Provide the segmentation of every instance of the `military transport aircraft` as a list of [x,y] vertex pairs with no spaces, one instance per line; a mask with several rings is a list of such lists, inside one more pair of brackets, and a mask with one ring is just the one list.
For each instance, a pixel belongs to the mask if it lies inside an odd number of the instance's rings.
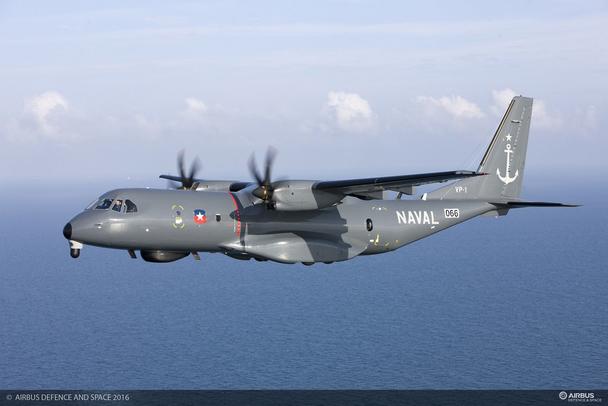
[[[146,262],[171,262],[191,255],[199,260],[199,252],[218,252],[237,259],[271,260],[283,263],[302,263],[308,265],[318,262],[329,263],[351,259],[359,255],[379,254],[394,250],[480,215],[506,215],[510,209],[525,207],[572,206],[558,203],[525,201],[520,198],[532,108],[532,98],[518,96],[512,100],[476,171],[465,170],[408,175],[331,181],[301,180],[272,180],[271,175],[274,151],[268,151],[263,175],[259,172],[252,156],[248,166],[256,182],[206,180],[194,178],[199,164],[195,161],[187,174],[182,154],[179,158],[179,176],[163,175],[159,177],[179,183],[177,189],[118,189],[105,193],[64,226],[63,235],[69,240],[71,257],[77,258],[84,244],[125,250],[135,259],[137,250]],[[458,180],[415,199],[401,199],[403,194],[413,195],[415,186]],[[398,193],[394,199],[385,199],[387,190]]]

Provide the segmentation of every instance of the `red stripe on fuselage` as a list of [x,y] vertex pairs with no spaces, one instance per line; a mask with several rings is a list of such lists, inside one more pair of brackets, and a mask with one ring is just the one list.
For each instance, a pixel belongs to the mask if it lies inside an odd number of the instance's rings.
[[229,193],[235,207],[235,217],[237,224],[236,222],[235,234],[240,237],[241,231],[241,222],[239,208],[236,199],[232,193]]

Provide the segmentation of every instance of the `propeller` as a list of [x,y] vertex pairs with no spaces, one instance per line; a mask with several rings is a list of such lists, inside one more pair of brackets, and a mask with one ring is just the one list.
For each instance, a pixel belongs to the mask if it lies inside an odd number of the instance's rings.
[[271,178],[271,170],[276,154],[276,149],[269,147],[266,154],[264,169],[264,173],[263,177],[257,167],[254,154],[251,155],[249,162],[249,170],[256,181],[259,186],[251,192],[253,195],[261,199],[270,206],[272,205],[272,198],[274,187]]
[[198,181],[195,181],[195,176],[198,171],[200,167],[200,162],[198,157],[195,158],[192,163],[190,168],[190,172],[188,174],[186,171],[184,156],[184,152],[183,150],[179,152],[177,161],[178,163],[178,167],[179,175],[178,179],[181,184],[180,186],[178,183],[172,182],[174,188],[184,190],[191,190],[195,189],[198,185]]

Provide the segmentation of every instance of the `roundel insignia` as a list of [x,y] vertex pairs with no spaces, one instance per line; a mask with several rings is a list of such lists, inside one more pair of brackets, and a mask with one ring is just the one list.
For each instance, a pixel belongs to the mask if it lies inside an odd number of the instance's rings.
[[171,209],[172,209],[172,226],[176,229],[183,229],[185,225],[182,215],[184,209],[183,206],[179,205],[173,205]]
[[205,210],[200,209],[196,209],[195,211],[194,209],[194,222],[197,224],[203,224],[207,222],[207,218]]

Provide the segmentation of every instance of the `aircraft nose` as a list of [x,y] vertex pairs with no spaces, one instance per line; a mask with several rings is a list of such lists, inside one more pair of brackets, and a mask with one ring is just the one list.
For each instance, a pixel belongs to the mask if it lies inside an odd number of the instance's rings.
[[72,235],[72,227],[71,223],[67,223],[64,227],[63,230],[63,234],[66,239],[70,240]]

